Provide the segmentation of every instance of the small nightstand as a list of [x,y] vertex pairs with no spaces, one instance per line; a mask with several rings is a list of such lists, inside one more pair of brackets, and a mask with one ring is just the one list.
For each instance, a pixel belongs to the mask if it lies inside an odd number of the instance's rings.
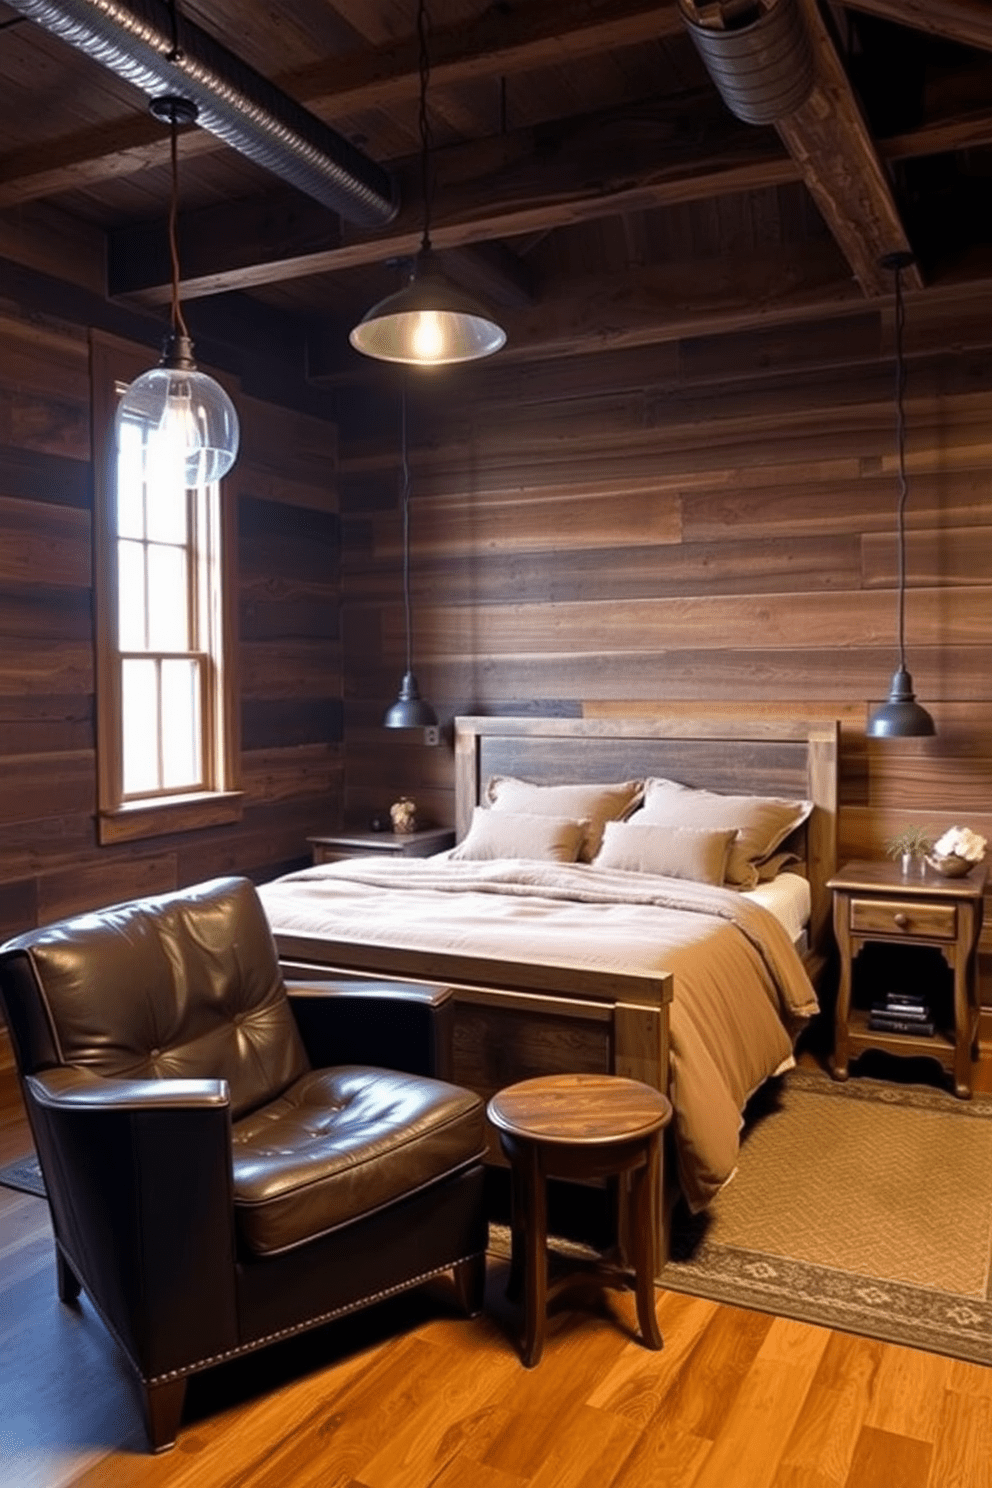
[[[918,876],[904,876],[897,864],[885,861],[859,861],[846,864],[828,883],[833,892],[834,929],[840,955],[840,974],[836,1006],[833,1072],[836,1079],[847,1079],[849,1060],[869,1048],[901,1055],[926,1056],[938,1060],[954,1079],[955,1093],[963,1099],[971,1096],[972,1059],[976,1058],[979,1005],[976,947],[982,923],[983,891],[987,874],[986,864],[978,864],[964,878],[943,878],[930,869]],[[939,952],[953,972],[953,1030],[935,1030],[932,1036],[868,1028],[868,1010],[852,1006],[852,965],[868,942],[929,947]]]
[[379,832],[347,832],[309,837],[314,864],[326,863],[359,856],[426,857],[455,846],[455,834],[453,829],[438,827],[419,830],[406,834],[398,834],[391,831]]

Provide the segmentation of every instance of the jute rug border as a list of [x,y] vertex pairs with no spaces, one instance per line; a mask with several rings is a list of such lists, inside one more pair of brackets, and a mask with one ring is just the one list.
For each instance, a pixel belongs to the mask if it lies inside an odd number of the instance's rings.
[[[664,1288],[818,1324],[984,1364],[992,1364],[992,1301],[959,1297],[941,1290],[907,1285],[755,1251],[714,1244],[703,1239],[686,1256],[669,1262],[658,1280]],[[933,1088],[894,1085],[865,1079],[840,1082],[807,1071],[793,1070],[784,1078],[790,1088],[808,1091],[824,1098],[850,1100],[945,1112],[961,1119],[992,1121],[992,1102],[983,1099],[964,1101]]]

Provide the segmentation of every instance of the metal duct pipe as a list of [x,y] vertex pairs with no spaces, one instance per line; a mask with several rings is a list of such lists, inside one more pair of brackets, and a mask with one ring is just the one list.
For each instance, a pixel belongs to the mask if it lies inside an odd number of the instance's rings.
[[117,0],[7,0],[12,7],[151,96],[182,95],[197,104],[199,124],[266,169],[355,224],[366,227],[384,226],[398,211],[388,172],[176,11],[164,0],[133,0],[129,6]]
[[679,9],[691,37],[724,102],[736,117],[751,124],[771,124],[797,110],[810,94],[815,76],[812,45],[796,0],[725,0],[704,5],[697,0],[679,0]]

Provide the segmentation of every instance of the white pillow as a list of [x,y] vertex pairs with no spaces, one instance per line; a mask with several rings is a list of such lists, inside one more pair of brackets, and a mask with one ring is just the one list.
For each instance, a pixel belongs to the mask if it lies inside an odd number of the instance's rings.
[[723,885],[728,854],[737,834],[733,829],[702,829],[637,823],[636,819],[626,822],[608,822],[605,826],[602,846],[594,861],[594,867],[614,868],[678,878],[714,885]]
[[747,795],[729,795],[688,787],[666,779],[650,779],[645,782],[644,805],[629,819],[635,823],[698,828],[735,829],[738,834],[729,851],[725,881],[738,887],[753,888],[759,880],[758,865],[770,857],[792,831],[807,819],[812,809],[811,801]]
[[574,863],[585,838],[588,823],[584,820],[494,811],[476,805],[469,830],[462,842],[451,851],[449,860],[487,860],[513,858],[565,863]]
[[618,783],[582,783],[558,785],[540,785],[513,777],[496,776],[490,780],[486,789],[486,797],[494,810],[574,819],[587,819],[588,825],[587,838],[579,854],[580,861],[591,862],[600,846],[604,822],[623,818],[640,800],[643,782],[633,781]]

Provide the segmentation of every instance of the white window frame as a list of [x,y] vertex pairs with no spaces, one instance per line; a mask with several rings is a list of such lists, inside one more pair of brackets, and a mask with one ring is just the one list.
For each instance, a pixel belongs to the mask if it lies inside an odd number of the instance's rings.
[[[96,637],[96,720],[98,776],[98,836],[101,844],[132,840],[233,822],[242,816],[242,797],[237,778],[239,751],[239,699],[235,672],[237,595],[236,542],[236,470],[220,484],[186,493],[190,506],[190,650],[186,654],[200,657],[203,675],[201,695],[202,785],[194,790],[157,788],[146,793],[125,795],[123,781],[122,661],[131,653],[122,651],[119,644],[118,599],[117,465],[115,431],[116,404],[123,388],[155,362],[148,350],[94,331],[91,336],[94,492],[94,581]],[[154,658],[159,652],[132,653]]]

